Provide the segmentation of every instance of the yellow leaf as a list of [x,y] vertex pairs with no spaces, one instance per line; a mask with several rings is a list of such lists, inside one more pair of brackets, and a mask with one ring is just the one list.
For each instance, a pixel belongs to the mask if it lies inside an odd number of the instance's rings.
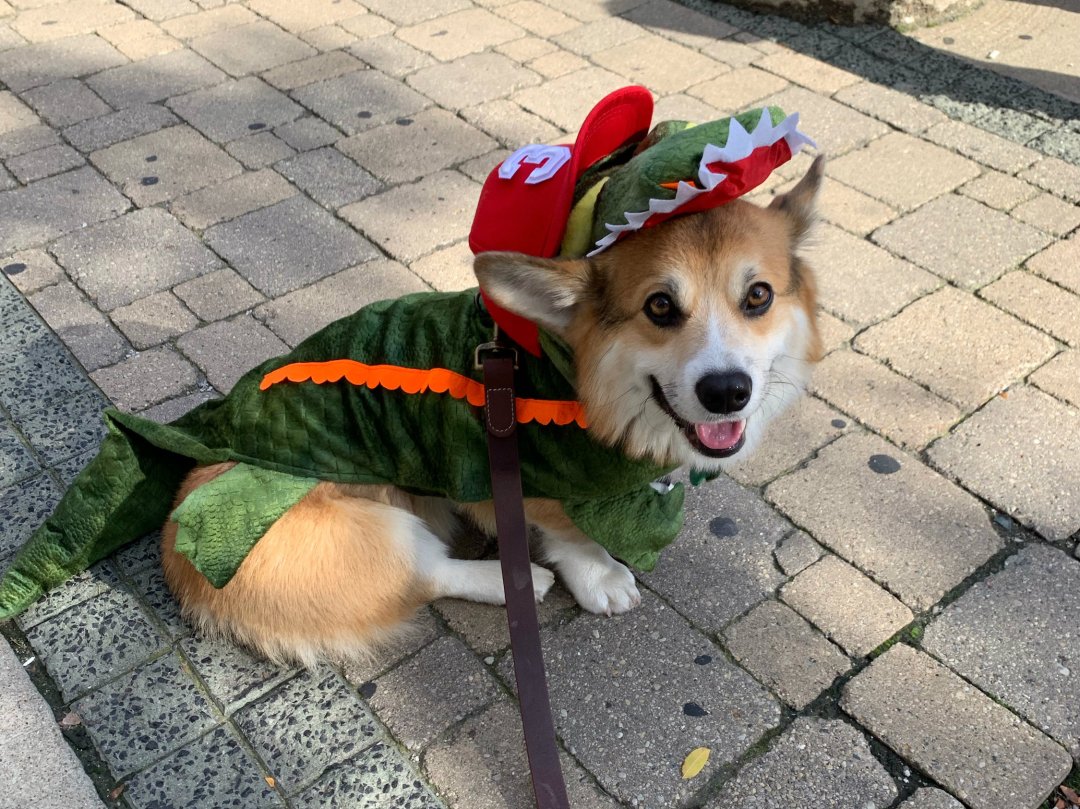
[[265,780],[271,788],[276,788],[276,782],[273,777],[268,775],[269,776],[265,776]]
[[704,747],[699,747],[690,752],[686,757],[682,765],[682,775],[683,779],[692,779],[700,773],[707,763],[710,757],[711,749]]

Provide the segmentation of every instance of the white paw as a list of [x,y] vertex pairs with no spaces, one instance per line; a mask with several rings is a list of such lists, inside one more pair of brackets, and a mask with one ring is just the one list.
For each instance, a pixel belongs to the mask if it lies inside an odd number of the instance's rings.
[[611,615],[624,613],[641,603],[641,598],[633,574],[626,566],[607,556],[607,560],[593,560],[573,565],[564,565],[560,569],[569,589],[583,608],[593,613]]
[[553,585],[555,580],[555,575],[553,571],[535,564],[531,564],[531,569],[535,599],[537,603],[541,603]]

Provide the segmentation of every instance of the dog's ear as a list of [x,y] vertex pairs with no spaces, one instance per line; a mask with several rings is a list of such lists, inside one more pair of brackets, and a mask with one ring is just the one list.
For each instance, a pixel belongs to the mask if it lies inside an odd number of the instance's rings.
[[777,210],[787,215],[791,223],[795,244],[803,241],[812,229],[817,217],[816,201],[822,182],[825,160],[822,154],[815,159],[804,177],[787,193],[776,197],[771,201],[769,208]]
[[485,252],[477,255],[474,261],[474,270],[481,288],[501,307],[537,323],[544,328],[561,335],[571,323],[575,309],[586,293],[590,264],[584,259],[552,259],[538,258],[510,252]]

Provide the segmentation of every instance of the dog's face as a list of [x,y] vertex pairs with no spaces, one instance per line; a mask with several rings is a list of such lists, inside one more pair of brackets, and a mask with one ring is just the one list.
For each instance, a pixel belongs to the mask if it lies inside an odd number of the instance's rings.
[[813,275],[796,253],[812,222],[814,201],[822,177],[821,158],[789,194],[776,198],[767,210],[739,200],[709,211],[684,216],[634,234],[593,259],[547,260],[506,253],[483,253],[476,258],[475,273],[487,293],[503,307],[528,318],[565,339],[574,351],[578,393],[590,423],[590,430],[599,440],[620,445],[632,457],[649,457],[663,464],[687,464],[706,471],[727,467],[747,457],[759,441],[769,421],[804,391],[811,363],[820,357]]

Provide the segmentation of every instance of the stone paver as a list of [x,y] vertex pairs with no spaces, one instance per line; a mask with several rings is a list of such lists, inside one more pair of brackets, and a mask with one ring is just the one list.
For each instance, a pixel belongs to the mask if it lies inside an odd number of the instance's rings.
[[456,291],[476,286],[477,282],[472,268],[474,255],[465,240],[450,247],[439,250],[409,265],[410,270],[438,291]]
[[932,788],[921,788],[900,805],[900,809],[963,809],[963,805],[943,791]]
[[841,706],[868,729],[974,809],[1034,809],[1067,774],[1073,762],[1062,748],[926,655],[899,644],[880,657],[846,686]]
[[247,309],[265,300],[264,296],[256,290],[242,277],[230,268],[223,268],[179,285],[173,289],[177,296],[200,318],[207,321],[216,321]]
[[172,292],[165,291],[145,297],[125,306],[114,309],[110,314],[110,318],[136,349],[140,350],[153,347],[182,334],[198,325],[198,320],[177,298]]
[[593,62],[624,77],[633,83],[648,81],[651,89],[660,94],[664,94],[681,91],[692,85],[724,73],[729,69],[725,64],[709,58],[682,45],[657,36],[650,35],[592,54]]
[[308,152],[280,162],[275,166],[282,175],[302,189],[316,201],[321,204],[335,209],[370,196],[381,190],[383,186],[376,178],[334,148],[328,147]]
[[398,38],[420,50],[425,51],[441,61],[447,61],[519,38],[525,32],[515,24],[484,9],[475,8],[459,11],[439,18],[403,28],[395,33]]
[[1007,274],[979,292],[982,297],[1045,331],[1071,346],[1080,345],[1080,321],[1075,317],[1080,310],[1080,298],[1028,272],[1018,271]]
[[380,742],[372,745],[350,760],[329,768],[321,779],[309,788],[293,797],[293,805],[301,809],[320,809],[329,805],[340,805],[364,807],[384,803],[405,809],[443,809],[443,804],[428,788],[420,778],[414,766],[394,747]]
[[998,397],[930,449],[929,456],[934,464],[972,490],[1052,540],[1064,539],[1080,528],[1080,457],[1069,449],[1080,439],[1080,413],[1039,391],[1022,387],[1009,390],[1007,398]]
[[74,284],[66,279],[27,298],[38,313],[59,337],[76,343],[72,352],[86,370],[93,370],[123,358],[130,349],[125,340],[108,321]]
[[304,111],[284,95],[257,78],[248,77],[171,99],[169,105],[171,109],[210,139],[222,143],[294,120]]
[[870,82],[861,82],[843,88],[833,95],[834,99],[881,120],[911,134],[921,133],[931,126],[949,120],[945,114],[931,106],[914,102],[908,94]]
[[1064,351],[1030,376],[1030,381],[1043,390],[1067,402],[1075,407],[1080,407],[1080,351]]
[[1080,207],[1063,201],[1049,194],[1042,194],[1037,197],[1018,205],[1012,212],[1015,217],[1044,230],[1055,236],[1063,236],[1075,230],[1080,223]]
[[25,153],[7,160],[7,168],[20,182],[25,184],[81,166],[86,162],[81,155],[69,146],[63,145],[52,145],[36,151]]
[[279,174],[269,169],[236,176],[220,184],[199,190],[174,200],[170,205],[170,212],[191,229],[204,230],[213,225],[277,203],[296,194],[297,190]]
[[987,693],[999,699],[1068,748],[1075,759],[1080,759],[1080,678],[1074,674],[1080,664],[1076,651],[1077,625],[1075,617],[1080,607],[1080,592],[1072,585],[1080,573],[1080,564],[1058,550],[1040,545],[1029,545],[1008,560],[1004,569],[974,586],[948,608],[927,628],[923,641],[924,648]]
[[256,134],[251,135],[229,142],[225,147],[227,152],[242,163],[247,168],[255,170],[261,169],[295,154],[295,150],[271,132],[260,131]]
[[215,84],[225,78],[224,74],[204,59],[188,50],[182,50],[127,64],[101,73],[88,80],[89,86],[116,109],[154,102],[199,88]]
[[65,79],[26,92],[23,97],[45,121],[55,127],[65,127],[87,119],[110,113],[112,109],[82,82],[74,79]]
[[782,734],[765,755],[749,764],[720,794],[716,800],[707,804],[710,809],[755,809],[761,806],[812,806],[822,809],[846,809],[850,807],[885,806],[895,799],[898,790],[885,768],[876,760],[864,735],[843,721],[799,718]]
[[11,50],[0,53],[0,78],[10,90],[18,92],[59,80],[84,76],[122,64],[126,61],[125,57],[101,38],[91,35],[81,35]]
[[542,79],[535,72],[515,64],[500,54],[483,53],[465,56],[446,64],[436,65],[422,69],[406,78],[409,85],[435,101],[451,109],[465,108],[504,97],[517,90],[539,84]]
[[895,370],[913,379],[944,398],[968,409],[976,407],[1043,362],[1056,352],[1054,340],[1006,314],[955,288],[946,287],[916,302],[892,319],[870,328],[855,339],[855,348],[885,361]]
[[755,67],[746,67],[725,74],[689,88],[686,92],[703,100],[719,110],[732,113],[742,110],[759,100],[780,91],[786,87],[787,83],[784,79]]
[[1056,158],[1051,157],[1042,159],[1033,166],[1018,176],[1073,203],[1080,203],[1080,167]]
[[997,552],[1002,546],[978,500],[872,435],[848,434],[826,447],[806,467],[770,484],[765,495],[820,542],[879,581],[913,608],[927,609]]
[[132,107],[100,117],[88,119],[64,129],[64,136],[77,148],[87,153],[99,150],[137,136],[151,133],[171,125],[179,123],[179,119],[164,107],[149,104]]
[[365,67],[364,63],[347,53],[340,51],[333,51],[296,62],[281,66],[265,73],[262,77],[265,81],[282,91],[288,91],[318,81],[334,78]]
[[1039,156],[1037,152],[967,124],[956,121],[948,121],[934,126],[925,132],[925,137],[935,143],[955,150],[992,168],[1012,174],[1030,166]]
[[524,90],[512,96],[512,100],[523,107],[567,131],[576,131],[595,103],[596,99],[626,84],[626,80],[608,70],[597,67],[588,67],[547,82],[537,87]]
[[101,369],[92,374],[92,378],[116,406],[129,412],[139,411],[173,396],[183,393],[194,386],[197,381],[197,375],[193,366],[169,348],[158,347],[138,354],[115,365]]
[[1043,277],[1080,295],[1080,263],[1077,259],[1080,255],[1080,235],[1075,235],[1068,239],[1055,242],[1050,247],[1027,261],[1027,267]]
[[807,534],[803,531],[795,531],[781,542],[774,551],[774,556],[779,567],[787,576],[794,576],[822,557],[825,552],[823,548]]
[[[881,122],[801,87],[791,87],[759,101],[755,105],[778,105],[787,112],[800,112],[800,130],[814,133],[813,138],[823,153],[835,158],[888,132],[890,128]],[[875,197],[891,203],[888,199],[853,182],[847,183]],[[829,173],[842,179],[840,174]]]
[[960,187],[958,191],[998,210],[1008,211],[1039,193],[1037,188],[1017,178],[995,171],[988,172]]
[[[263,325],[257,322],[249,315],[242,315],[232,320],[217,322],[188,333],[177,341],[178,348],[202,369],[210,383],[223,393],[227,393],[241,376],[256,365],[272,357],[286,353],[289,348]],[[229,345],[229,352],[223,353],[220,349],[220,345]]]
[[376,71],[366,70],[351,73],[305,86],[291,93],[295,99],[338,128],[350,134],[413,114],[428,106],[429,102],[422,96],[403,84]]
[[303,58],[315,55],[316,51],[305,43],[267,21],[259,21],[202,36],[192,40],[190,47],[229,74],[238,77],[268,69]]

